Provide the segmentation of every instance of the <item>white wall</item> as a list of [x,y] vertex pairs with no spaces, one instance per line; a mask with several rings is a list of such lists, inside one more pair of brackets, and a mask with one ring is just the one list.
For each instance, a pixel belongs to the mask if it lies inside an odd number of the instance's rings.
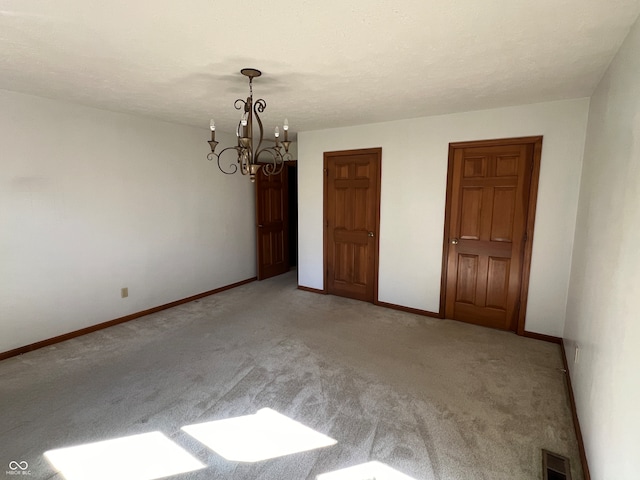
[[[637,304],[640,297],[640,55],[640,23],[636,23],[592,98],[590,109],[566,322],[564,334],[576,403],[592,479],[638,479],[640,474],[640,411],[638,407],[640,400],[640,323]],[[580,346],[578,363],[574,363],[576,346]]]
[[379,280],[379,301],[435,312],[439,309],[448,147],[450,142],[537,135],[544,135],[526,326],[527,331],[559,336],[563,333],[580,175],[589,99],[571,100],[343,128],[298,133],[299,164],[299,285],[323,289],[323,228],[323,151],[382,147],[381,219]]
[[[220,287],[255,276],[254,192],[247,177],[223,175],[214,163],[207,162],[209,131],[84,107],[0,90],[0,352],[8,350]],[[129,298],[120,299],[120,287],[129,287]]]

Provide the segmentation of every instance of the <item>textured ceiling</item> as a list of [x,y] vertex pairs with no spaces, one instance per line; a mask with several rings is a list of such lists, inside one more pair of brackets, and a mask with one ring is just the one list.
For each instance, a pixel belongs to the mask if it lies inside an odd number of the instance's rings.
[[247,0],[243,1],[217,0],[110,0],[0,0],[0,88],[204,127],[212,115],[221,130],[232,131],[239,116],[232,101],[247,94],[247,83],[238,71],[245,66],[261,69],[264,74],[254,82],[254,94],[267,100],[266,125],[271,127],[287,116],[294,132],[298,131],[585,96],[590,96],[640,11],[640,0],[455,0],[449,1],[419,0]]

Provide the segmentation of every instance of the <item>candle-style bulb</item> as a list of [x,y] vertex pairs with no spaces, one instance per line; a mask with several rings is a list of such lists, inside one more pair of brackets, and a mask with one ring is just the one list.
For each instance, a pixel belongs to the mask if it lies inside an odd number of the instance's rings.
[[280,134],[279,128],[277,125],[275,128],[274,134],[276,138],[278,138]]
[[215,131],[215,124],[214,119],[211,119],[210,122],[210,127],[211,131]]
[[284,131],[288,131],[289,128],[288,119],[286,118],[285,117],[283,127]]
[[247,114],[248,113],[244,112],[241,118],[241,123],[243,127],[247,126]]

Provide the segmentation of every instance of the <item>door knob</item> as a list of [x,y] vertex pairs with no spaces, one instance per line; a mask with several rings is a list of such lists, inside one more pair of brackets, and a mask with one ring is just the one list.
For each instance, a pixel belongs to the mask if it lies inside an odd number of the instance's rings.
[[369,231],[368,234],[369,237],[374,237],[375,235],[373,231]]
[[456,245],[460,242],[459,241],[458,238],[454,238],[451,240],[451,244]]

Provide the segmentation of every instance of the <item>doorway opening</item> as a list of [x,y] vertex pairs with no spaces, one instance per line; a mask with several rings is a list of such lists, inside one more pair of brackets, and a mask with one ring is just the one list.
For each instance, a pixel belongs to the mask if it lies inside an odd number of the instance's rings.
[[257,273],[258,281],[288,272],[291,268],[297,265],[297,252],[298,248],[297,231],[297,161],[285,162],[280,174],[266,175],[261,169],[256,176],[256,232],[257,254]]
[[288,228],[289,268],[297,267],[298,249],[298,188],[297,161],[293,161],[286,164],[287,169],[288,187]]

